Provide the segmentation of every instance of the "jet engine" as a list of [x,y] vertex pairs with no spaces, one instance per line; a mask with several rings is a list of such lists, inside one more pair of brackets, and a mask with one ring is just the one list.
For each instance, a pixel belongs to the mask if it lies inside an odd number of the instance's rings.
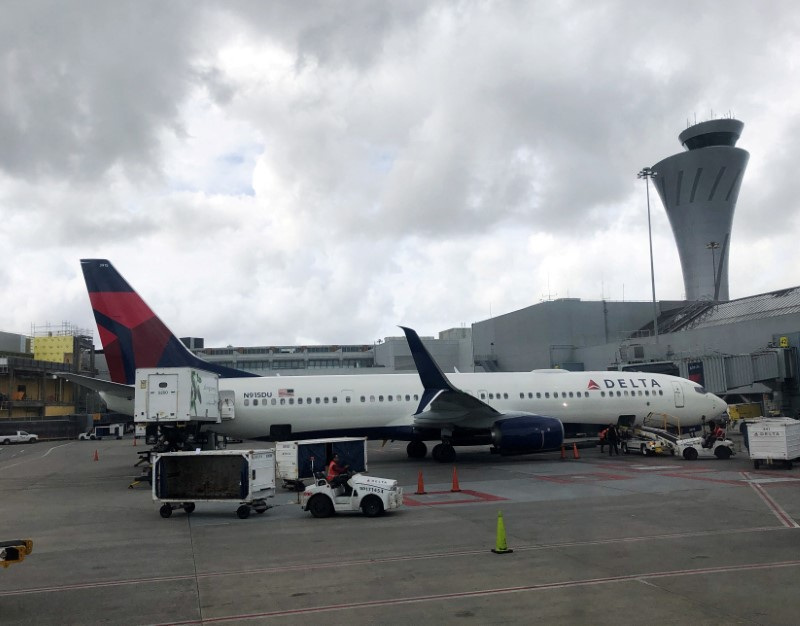
[[502,455],[526,454],[539,451],[559,449],[564,439],[564,431],[563,424],[557,418],[528,414],[510,416],[495,422],[492,428],[492,442],[497,451]]

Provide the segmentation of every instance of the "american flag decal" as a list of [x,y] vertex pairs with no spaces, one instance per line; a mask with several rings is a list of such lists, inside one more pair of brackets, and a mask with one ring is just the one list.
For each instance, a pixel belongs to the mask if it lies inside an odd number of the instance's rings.
[[278,397],[294,397],[294,391],[295,390],[291,389],[282,388],[278,390]]

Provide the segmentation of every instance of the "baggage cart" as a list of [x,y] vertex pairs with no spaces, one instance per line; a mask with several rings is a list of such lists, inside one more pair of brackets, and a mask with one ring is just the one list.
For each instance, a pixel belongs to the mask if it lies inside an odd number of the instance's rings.
[[261,515],[270,507],[265,500],[275,495],[275,458],[273,450],[219,450],[213,451],[179,452],[158,454],[153,456],[152,492],[154,501],[162,503],[160,513],[163,518],[169,518],[174,510],[181,508],[188,514],[194,511],[196,502],[235,502],[239,504],[236,510],[237,516],[242,519],[247,518],[252,510]]
[[790,470],[793,464],[793,460],[800,457],[800,421],[786,417],[777,417],[775,418],[763,418],[752,420],[746,420],[744,426],[749,454],[755,469],[759,469],[762,463],[772,464],[778,461]]

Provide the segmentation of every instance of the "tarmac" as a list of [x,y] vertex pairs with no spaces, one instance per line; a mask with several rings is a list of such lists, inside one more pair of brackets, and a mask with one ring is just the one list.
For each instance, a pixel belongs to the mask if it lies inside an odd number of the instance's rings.
[[[800,470],[766,466],[756,472],[745,449],[727,461],[601,454],[598,447],[550,454],[497,457],[480,448],[460,449],[455,466],[407,458],[404,443],[369,443],[369,474],[398,479],[405,489],[405,507],[376,518],[350,513],[319,520],[300,510],[295,493],[279,489],[268,512],[241,520],[235,514],[237,503],[199,503],[191,516],[179,511],[163,520],[146,482],[129,489],[143,445],[124,440],[50,442],[0,447],[0,540],[31,538],[34,551],[22,562],[0,570],[0,622],[4,624],[175,624],[230,623],[423,624],[432,623],[517,624],[537,622],[552,624],[797,624],[800,620]],[[269,444],[245,442],[236,448],[265,448]],[[496,554],[502,538],[509,552]]]

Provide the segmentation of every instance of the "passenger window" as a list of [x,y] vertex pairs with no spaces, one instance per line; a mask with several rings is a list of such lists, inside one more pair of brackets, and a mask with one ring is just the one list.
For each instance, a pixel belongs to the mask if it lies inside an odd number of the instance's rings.
[[413,398],[414,398],[415,401],[418,401],[419,399],[418,394],[414,394]]
[[254,399],[253,402],[253,406],[258,406],[258,399]]
[[289,399],[289,404],[292,405],[294,405],[294,399],[292,398]]
[[286,400],[282,398],[280,400],[280,405],[284,405],[286,404]]
[[550,395],[549,392],[545,392],[545,398],[549,399]]
[[536,398],[539,399],[541,398],[541,392],[537,392],[536,394]]
[[272,398],[270,402],[271,405],[275,406],[277,404],[277,400],[274,398]]
[[573,396],[573,392],[569,392],[569,394],[568,394],[571,399]]
[[392,395],[388,395],[387,397],[387,401],[391,402],[393,400],[393,396]]
[[605,397],[605,392],[603,391],[600,392],[601,397]]
[[503,393],[503,397],[504,399],[508,399],[508,395],[507,393]]
[[329,403],[329,399],[328,397],[324,397],[324,403],[327,404]]
[[320,397],[316,397],[315,399],[315,403],[320,405],[321,401]]
[[360,395],[360,400],[363,404],[366,400],[366,397],[362,395],[361,397]]
[[304,404],[303,403],[303,399],[302,398],[298,398],[297,400],[297,404],[300,405]]
[[345,399],[346,403],[350,403],[351,402],[351,398],[348,396],[347,395]]
[[244,406],[249,406],[250,401],[248,400],[250,399],[244,399]]
[[[332,403],[334,403],[334,404],[338,402],[338,398],[335,396],[333,397],[332,398]],[[349,402],[349,397],[348,400]]]
[[384,400],[384,396],[383,395],[379,395],[378,397],[378,401],[381,402],[385,401]]
[[410,395],[408,394],[405,395],[405,400],[408,401],[410,401]]

